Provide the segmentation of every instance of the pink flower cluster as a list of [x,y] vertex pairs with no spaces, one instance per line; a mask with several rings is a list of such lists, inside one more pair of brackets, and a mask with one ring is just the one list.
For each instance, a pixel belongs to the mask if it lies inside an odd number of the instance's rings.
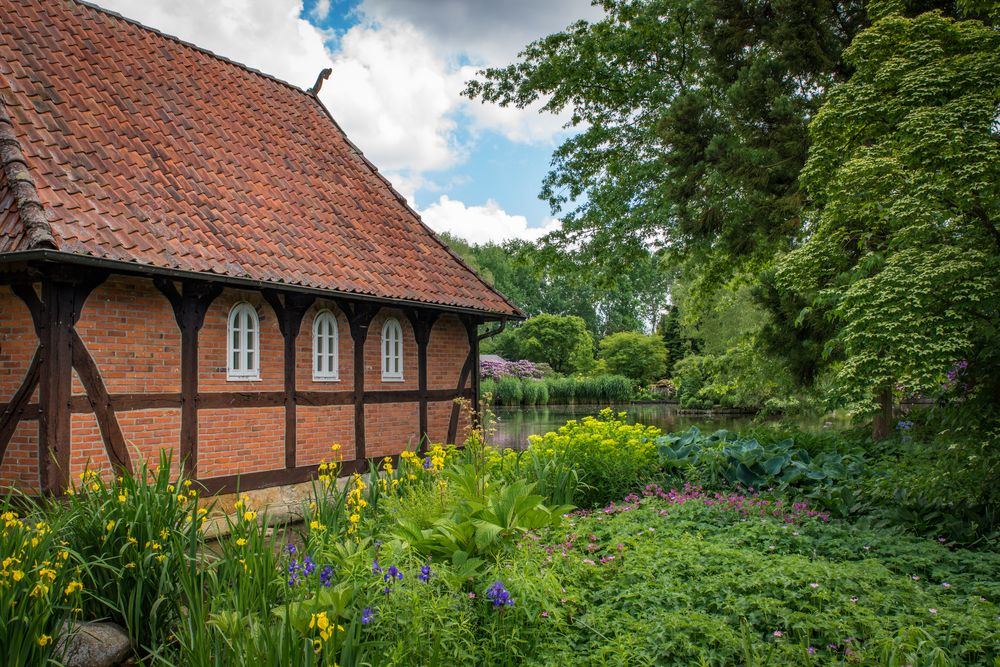
[[[829,513],[811,509],[807,501],[798,501],[788,504],[781,500],[772,501],[762,497],[756,492],[716,492],[710,495],[701,486],[686,483],[681,490],[672,488],[668,491],[656,484],[649,484],[642,491],[642,497],[659,499],[671,506],[682,505],[689,502],[701,502],[704,506],[737,512],[743,516],[768,516],[780,519],[789,524],[796,524],[805,519],[815,519],[827,523],[830,519]],[[641,497],[634,493],[625,497],[621,504],[612,503],[595,512],[601,514],[615,514],[639,509],[641,505]],[[593,512],[586,510],[579,510],[568,516],[572,517],[590,516]],[[658,513],[662,516],[669,514],[669,509],[663,507]]]
[[480,362],[480,371],[481,377],[498,380],[504,377],[513,377],[527,379],[538,379],[542,377],[542,373],[537,368],[533,362],[527,360],[513,361],[502,360],[498,361],[490,360],[484,360]]

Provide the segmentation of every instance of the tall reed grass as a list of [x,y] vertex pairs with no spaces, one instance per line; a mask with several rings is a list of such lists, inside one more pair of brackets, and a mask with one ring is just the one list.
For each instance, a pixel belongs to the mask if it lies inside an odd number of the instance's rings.
[[484,379],[480,385],[483,396],[490,394],[495,404],[502,406],[527,406],[557,404],[587,403],[602,404],[627,402],[634,399],[636,392],[632,381],[625,377],[614,375],[603,375],[589,378],[559,377],[540,380],[509,377],[504,377],[499,380]]

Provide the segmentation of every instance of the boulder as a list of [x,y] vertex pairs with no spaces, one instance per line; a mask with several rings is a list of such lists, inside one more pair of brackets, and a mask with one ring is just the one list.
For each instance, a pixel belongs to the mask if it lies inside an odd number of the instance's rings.
[[90,622],[73,624],[60,640],[55,649],[55,656],[61,659],[65,667],[114,667],[121,664],[132,655],[132,647],[127,633],[117,624],[106,622]]

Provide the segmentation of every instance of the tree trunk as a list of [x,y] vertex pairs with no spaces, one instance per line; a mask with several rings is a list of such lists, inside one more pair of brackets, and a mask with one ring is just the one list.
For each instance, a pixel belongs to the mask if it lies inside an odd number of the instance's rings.
[[879,392],[879,410],[874,417],[873,422],[872,440],[877,442],[888,438],[892,432],[893,412],[893,406],[892,391],[891,387],[887,386]]

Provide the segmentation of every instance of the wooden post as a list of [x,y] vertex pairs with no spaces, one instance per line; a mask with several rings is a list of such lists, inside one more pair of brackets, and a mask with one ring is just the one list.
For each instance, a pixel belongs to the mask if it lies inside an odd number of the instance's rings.
[[427,350],[432,329],[439,315],[438,311],[428,311],[411,309],[406,311],[406,315],[412,326],[417,347],[418,357],[419,440],[419,451],[423,454],[429,444],[428,427],[428,363]]
[[283,303],[276,291],[264,290],[264,296],[275,312],[283,338],[284,348],[285,433],[285,468],[289,469],[296,468],[297,436],[296,356],[296,343],[304,315],[315,300],[314,296],[299,294],[286,294]]
[[156,278],[154,283],[170,302],[181,334],[181,410],[180,455],[187,476],[197,479],[198,449],[198,338],[208,307],[222,293],[222,286],[215,283],[184,281],[182,285],[183,294],[178,292],[172,281]]
[[355,442],[355,458],[359,472],[364,470],[366,460],[365,405],[365,368],[364,349],[371,321],[379,310],[379,306],[365,302],[338,301],[340,308],[347,316],[353,342],[353,361],[355,424],[354,432]]
[[43,354],[43,361],[39,379],[40,398],[38,462],[40,487],[45,492],[56,494],[64,492],[69,486],[71,443],[72,373],[75,347],[83,345],[74,330],[87,297],[105,278],[104,274],[84,273],[74,274],[69,271],[46,277],[42,284],[41,320],[37,329]]

